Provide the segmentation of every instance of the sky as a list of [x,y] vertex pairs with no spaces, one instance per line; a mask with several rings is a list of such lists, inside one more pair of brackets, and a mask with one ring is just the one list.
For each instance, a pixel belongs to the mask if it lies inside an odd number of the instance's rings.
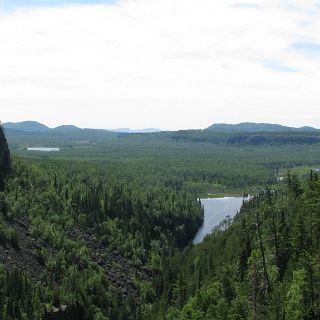
[[241,1],[233,0],[122,0],[106,1],[30,0],[0,0],[0,118],[1,122],[31,120],[41,122],[52,127],[63,124],[73,124],[81,127],[102,128],[128,127],[137,129],[146,128],[174,129],[204,128],[214,123],[267,122],[296,126],[310,125],[320,128],[320,0]]

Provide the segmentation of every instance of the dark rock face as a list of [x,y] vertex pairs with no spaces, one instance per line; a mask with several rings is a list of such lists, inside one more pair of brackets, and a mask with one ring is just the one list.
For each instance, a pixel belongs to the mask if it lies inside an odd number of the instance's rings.
[[136,266],[131,263],[118,252],[114,251],[111,251],[102,243],[91,234],[86,233],[80,226],[74,226],[69,232],[68,237],[74,241],[82,241],[89,250],[91,254],[91,260],[103,269],[111,285],[119,292],[125,302],[129,296],[138,298],[138,289],[134,283],[134,277],[142,281],[150,281],[151,277],[150,271],[141,266]]
[[4,181],[5,177],[10,171],[10,154],[6,138],[4,132],[3,128],[0,126],[0,190],[1,192],[4,188]]
[[12,246],[12,244],[0,244],[0,261],[5,267],[9,269],[16,268],[20,271],[28,275],[35,281],[41,282],[44,266],[42,262],[39,258],[38,253],[40,248],[47,248],[46,244],[37,239],[33,238],[29,232],[29,224],[30,222],[28,218],[22,218],[19,220],[15,220],[10,223],[7,226],[15,230],[17,235],[17,246]]
[[[141,281],[151,281],[151,272],[142,266],[137,266],[131,263],[119,253],[115,251],[111,251],[92,235],[87,233],[78,226],[74,226],[68,233],[69,238],[74,241],[79,241],[83,242],[90,252],[91,261],[95,263],[104,270],[106,276],[114,290],[119,294],[124,302],[130,297],[138,298],[139,294],[138,289],[134,283],[134,279],[138,279]],[[17,245],[13,247],[12,243],[0,244],[0,264],[2,264],[8,269],[16,268],[20,271],[26,274],[35,281],[45,286],[46,284],[45,272],[50,272],[46,267],[40,253],[41,249],[47,250],[51,256],[56,254],[57,250],[42,240],[34,237],[30,232],[30,221],[28,217],[23,217],[6,223],[7,227],[13,229],[17,235]],[[48,319],[63,319],[65,311],[57,310],[48,311]],[[81,270],[87,268],[86,263],[82,261],[80,257],[75,257],[73,263]],[[57,317],[61,312],[61,318]],[[49,318],[51,314],[54,318]]]

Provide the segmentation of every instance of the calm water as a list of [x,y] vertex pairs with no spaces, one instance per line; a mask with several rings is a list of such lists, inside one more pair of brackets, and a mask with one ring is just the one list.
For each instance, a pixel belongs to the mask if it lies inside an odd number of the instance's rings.
[[224,198],[201,199],[201,202],[204,207],[204,222],[201,228],[200,228],[193,241],[194,244],[197,244],[203,241],[204,237],[212,232],[212,229],[215,227],[229,215],[232,219],[240,209],[244,200],[248,200],[250,198],[236,197],[226,197]]
[[27,148],[28,151],[33,151],[48,152],[56,152],[60,151],[60,148],[44,147],[38,147],[36,148]]

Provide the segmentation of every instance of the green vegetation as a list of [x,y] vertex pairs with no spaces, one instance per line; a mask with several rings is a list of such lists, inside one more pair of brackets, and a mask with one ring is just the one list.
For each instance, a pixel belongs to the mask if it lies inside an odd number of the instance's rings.
[[[8,140],[13,153],[23,157],[64,160],[85,160],[89,162],[103,162],[108,166],[111,162],[123,167],[123,171],[131,173],[129,180],[139,181],[140,186],[157,185],[185,191],[205,197],[209,194],[229,194],[256,193],[266,186],[276,184],[278,171],[302,165],[313,165],[319,163],[320,153],[320,141],[318,132],[284,132],[250,133],[198,131],[200,130],[141,134],[119,134],[96,130],[76,130],[40,132],[24,132],[7,129]],[[42,147],[40,146],[60,147],[62,151],[52,154],[41,154],[24,150],[28,147]]]
[[[320,316],[320,266],[319,261],[320,217],[320,180],[316,172],[298,176],[287,173],[288,169],[303,166],[306,170],[319,164],[320,151],[317,132],[230,133],[226,132],[188,131],[125,135],[68,128],[53,133],[48,131],[23,133],[7,129],[13,159],[10,165],[10,156],[5,136],[0,128],[0,174],[2,185],[0,192],[0,319],[22,319],[133,319],[137,320],[238,319],[315,319]],[[203,220],[203,211],[197,197],[209,194],[217,195],[250,193],[258,195],[244,206],[229,228],[223,231],[219,228],[201,244],[193,247],[192,240]],[[55,153],[30,153],[23,148],[35,146],[61,147],[63,151]],[[278,176],[285,177],[279,184]]]
[[[88,163],[81,161],[27,160],[17,159],[12,162],[12,175],[7,179],[5,193],[1,193],[0,204],[1,215],[0,226],[0,260],[8,269],[1,268],[0,273],[1,284],[0,313],[3,319],[38,319],[54,317],[61,313],[64,319],[140,319],[143,306],[141,299],[153,301],[155,296],[152,286],[151,275],[158,267],[159,261],[188,245],[202,223],[203,215],[202,208],[195,197],[183,191],[179,191],[156,184],[137,176],[123,165],[116,163]],[[33,285],[27,274],[37,282]],[[138,185],[144,180],[143,187]],[[136,307],[141,303],[140,309]]]
[[259,123],[243,122],[245,123],[233,124],[224,124],[222,123],[214,124],[205,130],[232,132],[286,132],[301,131],[305,132],[318,131],[315,128],[306,126],[299,128],[285,126],[276,124],[264,123]]
[[301,185],[297,177],[287,174],[284,184],[276,190],[266,190],[244,205],[231,227],[226,231],[217,230],[201,244],[187,249],[169,260],[162,273],[164,285],[158,319],[301,319],[318,319],[320,315],[320,265],[319,261],[320,217],[320,177],[311,171],[307,180]]

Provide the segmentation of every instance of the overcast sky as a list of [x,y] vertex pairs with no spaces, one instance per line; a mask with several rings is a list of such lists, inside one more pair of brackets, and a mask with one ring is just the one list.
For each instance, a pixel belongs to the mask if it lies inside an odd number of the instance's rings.
[[204,128],[213,123],[220,122],[236,123],[244,121],[269,122],[298,126],[309,125],[320,127],[320,1],[303,0],[238,2],[231,0],[125,0],[121,1],[0,0],[0,120],[4,122],[11,121],[36,120],[51,126],[63,124],[73,124],[83,127],[110,128],[124,127],[139,128],[152,127],[164,129]]

